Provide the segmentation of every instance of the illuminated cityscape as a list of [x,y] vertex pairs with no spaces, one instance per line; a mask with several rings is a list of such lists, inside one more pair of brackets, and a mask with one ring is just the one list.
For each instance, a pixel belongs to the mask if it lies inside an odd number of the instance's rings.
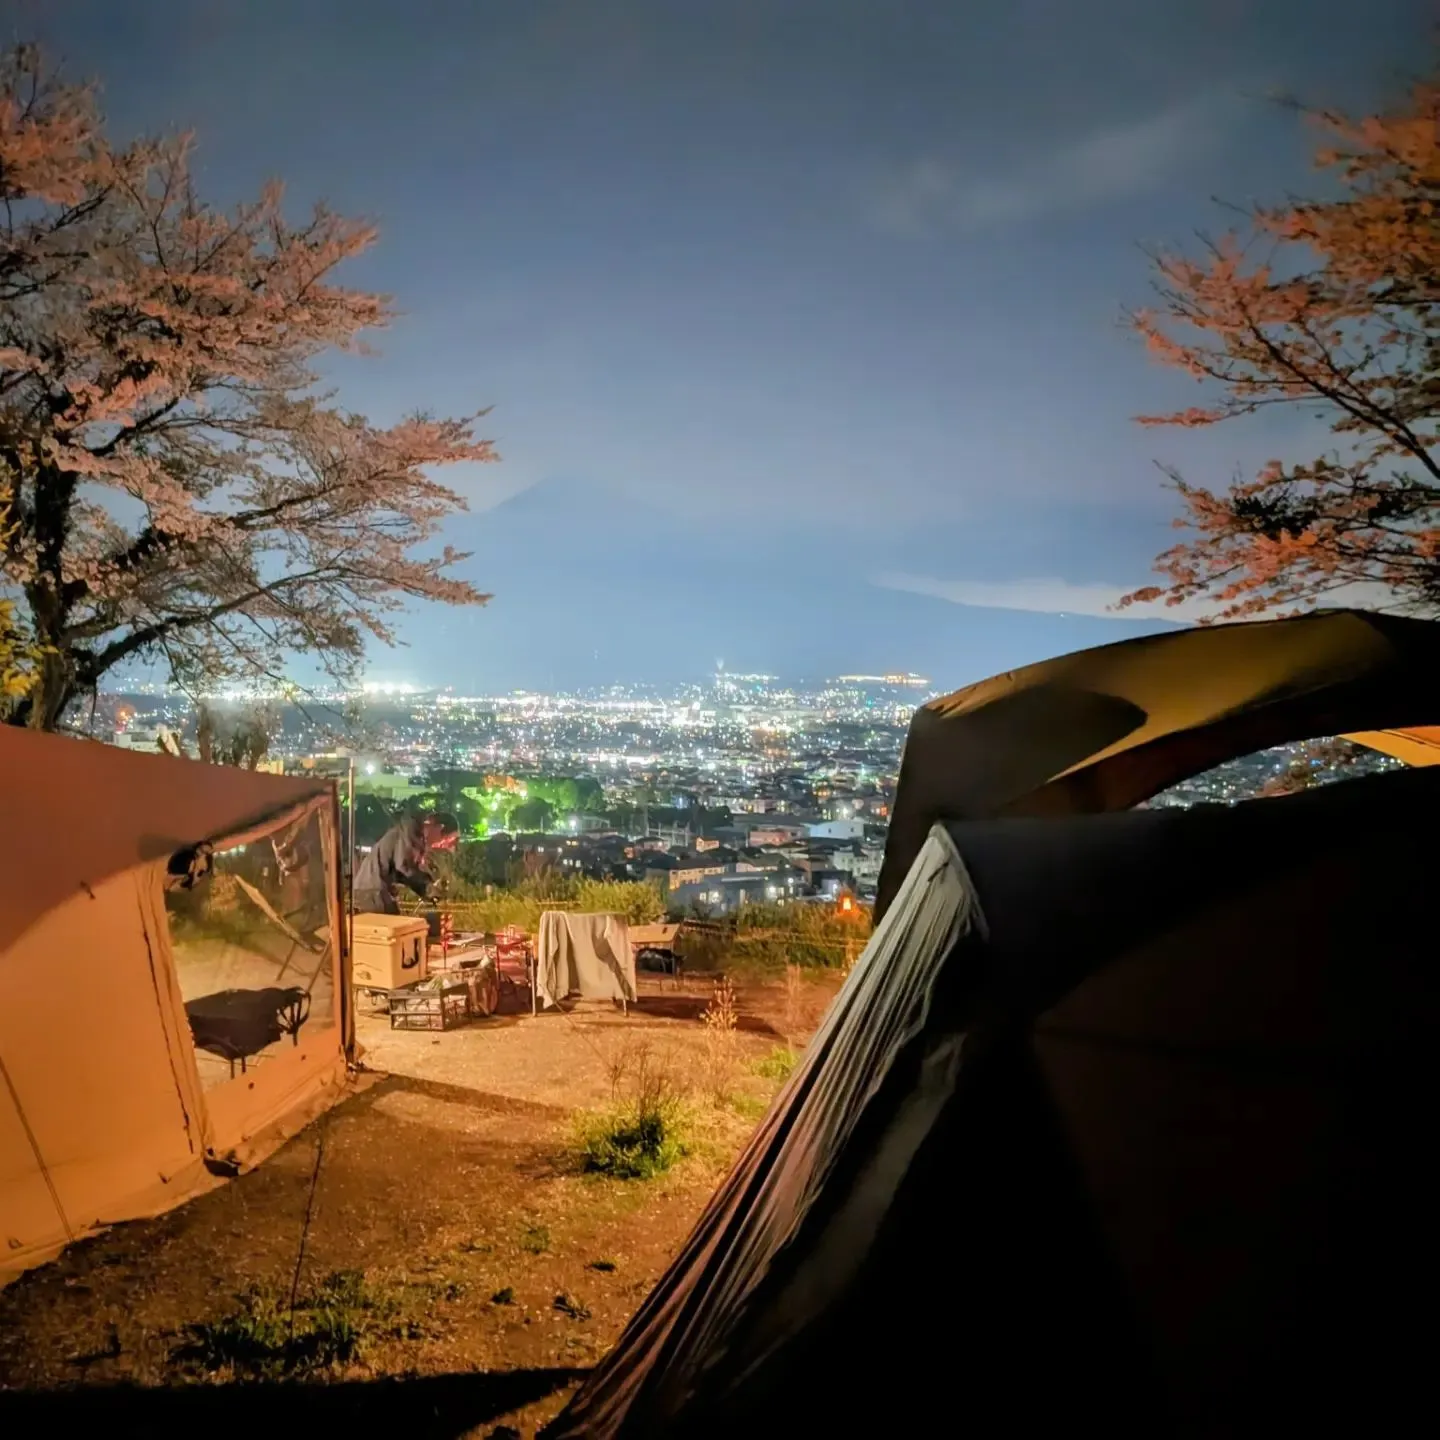
[[[677,909],[690,901],[727,910],[748,902],[874,894],[906,730],[916,708],[939,692],[928,678],[912,674],[848,675],[808,683],[718,669],[702,683],[672,688],[618,684],[594,691],[468,694],[401,683],[369,684],[352,694],[216,696],[210,703],[220,715],[265,716],[270,736],[268,764],[295,770],[336,758],[354,766],[363,844],[402,809],[421,803],[457,812],[466,841],[502,842],[525,853],[561,853],[561,863],[602,877],[653,878],[663,871]],[[195,712],[188,699],[136,684],[99,699],[87,726],[93,735],[131,749],[164,748],[194,732]],[[1155,807],[1237,802],[1315,765],[1301,746],[1287,746],[1238,759],[1178,785],[1148,803]],[[1391,767],[1394,761],[1364,751],[1347,762],[1350,774]]]

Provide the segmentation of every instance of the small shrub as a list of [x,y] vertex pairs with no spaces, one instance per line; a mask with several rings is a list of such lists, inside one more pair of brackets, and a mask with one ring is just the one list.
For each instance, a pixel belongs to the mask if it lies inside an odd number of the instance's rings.
[[738,1004],[736,994],[730,980],[723,975],[714,982],[711,1000],[700,1017],[705,1028],[703,1052],[703,1084],[715,1104],[722,1104],[728,1095],[737,1061]]
[[602,1273],[613,1273],[617,1268],[616,1261],[605,1259],[598,1259],[589,1262],[588,1268]]
[[537,932],[541,915],[548,909],[575,909],[621,914],[630,925],[648,923],[664,918],[665,905],[656,887],[644,882],[594,880],[550,872],[520,880],[511,886],[486,886],[481,883],[467,883],[452,866],[449,857],[442,856],[438,864],[451,875],[444,907],[451,912],[458,930],[495,931],[514,924],[531,935]]
[[646,882],[582,879],[577,886],[576,897],[580,909],[584,911],[619,914],[630,924],[649,924],[664,919],[665,906],[657,888]]
[[718,970],[722,966],[730,952],[731,940],[727,933],[688,927],[683,933],[684,966],[687,972],[694,974]]
[[643,1044],[620,1051],[608,1064],[613,1104],[603,1112],[584,1114],[577,1118],[577,1144],[584,1170],[618,1179],[648,1179],[670,1168],[685,1153],[679,1099],[668,1070],[657,1060],[649,1047]]
[[784,1046],[776,1046],[770,1052],[755,1063],[754,1068],[756,1074],[765,1079],[782,1082],[788,1078],[798,1064],[798,1057],[794,1051]]
[[771,975],[791,964],[804,968],[829,968],[848,970],[858,956],[870,934],[871,916],[867,907],[861,906],[846,916],[830,905],[810,904],[747,904],[736,916],[709,926],[687,943],[687,967],[692,971],[723,966],[732,972]]
[[514,1288],[506,1286],[496,1290],[491,1297],[491,1303],[498,1306],[507,1306],[514,1303]]

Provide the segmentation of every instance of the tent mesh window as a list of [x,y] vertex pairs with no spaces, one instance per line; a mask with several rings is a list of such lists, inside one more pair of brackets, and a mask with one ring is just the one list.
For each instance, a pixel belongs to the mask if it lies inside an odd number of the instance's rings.
[[1408,768],[1404,762],[1342,737],[1330,736],[1279,746],[1240,756],[1161,791],[1139,808],[1185,808],[1201,804],[1235,804],[1248,799],[1291,793],[1320,786]]
[[201,1082],[207,1089],[240,1076],[299,1043],[302,1031],[320,1031],[337,1023],[320,811],[314,808],[299,819],[248,843],[213,852],[208,870],[189,884],[166,888],[166,908],[179,982],[193,1037]]

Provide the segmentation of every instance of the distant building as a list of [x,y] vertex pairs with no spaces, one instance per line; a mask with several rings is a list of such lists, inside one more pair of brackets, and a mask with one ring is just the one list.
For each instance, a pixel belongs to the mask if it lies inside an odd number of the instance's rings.
[[831,819],[808,826],[810,839],[825,839],[843,841],[856,841],[863,840],[866,830],[866,821],[862,818]]
[[793,864],[787,854],[779,850],[748,847],[741,851],[736,866],[736,871],[760,871],[773,873],[790,869]]
[[152,727],[130,727],[114,732],[113,743],[116,747],[149,752],[159,752],[169,749],[172,754],[179,740],[177,732],[163,724]]
[[711,865],[707,864],[693,864],[687,865],[683,862],[667,872],[668,885],[672,892],[694,886],[711,879],[727,876],[733,872],[733,866],[723,862]]
[[883,860],[883,846],[871,845],[856,846],[854,854],[846,858],[844,865],[852,876],[857,889],[864,895],[872,894],[877,884]]
[[836,899],[844,889],[848,888],[851,878],[849,872],[833,867],[813,867],[810,872],[811,889],[815,895],[828,899]]
[[805,838],[809,827],[806,822],[777,816],[769,816],[764,821],[748,825],[748,844],[753,847],[772,845],[786,845]]
[[715,794],[710,801],[712,807],[718,809],[728,809],[733,815],[770,813],[780,808],[780,800],[778,796],[762,793],[733,793]]
[[669,904],[673,913],[697,910],[716,915],[731,915],[747,905],[780,903],[796,896],[800,888],[798,876],[752,872],[709,877],[696,883],[683,885],[670,893]]

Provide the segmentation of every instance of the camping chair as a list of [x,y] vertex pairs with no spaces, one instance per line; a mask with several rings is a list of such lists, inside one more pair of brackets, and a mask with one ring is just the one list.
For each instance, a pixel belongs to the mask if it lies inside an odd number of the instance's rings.
[[523,985],[530,991],[533,1011],[535,989],[534,956],[528,935],[518,926],[511,925],[505,927],[496,933],[494,950],[497,971],[499,975],[502,989],[508,994],[518,990],[520,986],[510,971],[517,969],[524,976]]
[[518,970],[524,977],[523,985],[534,994],[534,954],[530,944],[530,937],[516,924],[507,924],[504,929],[495,931],[495,968],[500,974],[500,986],[507,992],[517,991],[521,985],[511,972]]

